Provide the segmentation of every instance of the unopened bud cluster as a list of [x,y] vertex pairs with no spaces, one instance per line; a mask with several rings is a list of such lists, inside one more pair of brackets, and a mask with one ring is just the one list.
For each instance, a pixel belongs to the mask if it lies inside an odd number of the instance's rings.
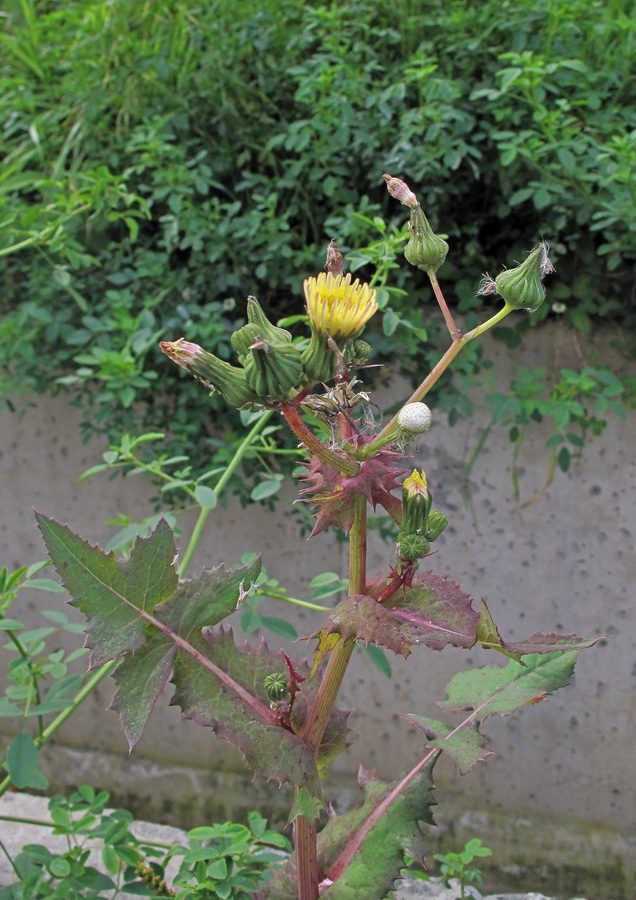
[[[376,290],[343,272],[343,257],[335,242],[328,245],[325,272],[304,282],[307,315],[311,331],[309,341],[302,350],[293,341],[290,332],[271,323],[255,298],[248,298],[246,324],[231,336],[240,366],[232,365],[182,338],[173,342],[164,341],[159,346],[172,360],[198,378],[212,390],[216,389],[230,406],[247,409],[255,405],[275,406],[289,402],[302,402],[314,384],[328,381],[350,368],[364,366],[369,355],[369,345],[359,339],[366,324],[378,309]],[[544,300],[543,276],[554,270],[548,256],[548,245],[543,241],[518,267],[501,272],[495,280],[485,275],[478,294],[498,293],[505,302],[504,314],[511,309],[536,310]],[[404,255],[408,262],[427,272],[434,283],[436,270],[444,263],[448,250],[448,243],[433,231],[414,192],[401,179],[385,174],[387,191],[410,210],[409,236]],[[398,418],[397,439],[402,448],[430,426],[430,411],[423,403],[411,403],[402,408]]]
[[432,500],[424,470],[419,473],[415,468],[411,475],[406,478],[402,486],[402,515],[401,530],[398,536],[398,557],[403,560],[416,560],[426,555],[430,549],[430,543],[436,540],[446,528],[448,521],[439,511],[432,509]]
[[256,299],[250,296],[247,303],[247,323],[231,336],[231,342],[237,354],[240,367],[234,366],[214,356],[197,345],[181,339],[174,342],[161,342],[161,349],[176,363],[189,371],[210,388],[218,390],[228,404],[240,408],[258,404],[272,405],[286,400],[320,382],[330,381],[343,365],[347,367],[364,365],[370,353],[370,345],[358,339],[365,325],[378,308],[375,290],[342,273],[343,258],[333,240],[327,250],[326,272],[305,281],[304,288],[311,335],[307,347],[301,351],[293,341],[290,332],[270,322]]

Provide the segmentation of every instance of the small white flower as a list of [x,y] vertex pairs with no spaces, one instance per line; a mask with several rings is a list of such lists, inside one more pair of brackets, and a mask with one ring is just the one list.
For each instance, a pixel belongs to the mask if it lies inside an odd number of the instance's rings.
[[405,405],[398,414],[398,426],[403,432],[407,432],[413,435],[424,433],[430,428],[432,420],[432,412],[426,404],[419,402],[413,402]]

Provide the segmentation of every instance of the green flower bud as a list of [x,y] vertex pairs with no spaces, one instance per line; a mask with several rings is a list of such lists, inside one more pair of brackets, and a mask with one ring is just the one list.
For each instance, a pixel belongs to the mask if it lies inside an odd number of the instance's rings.
[[495,289],[509,307],[533,311],[539,308],[545,297],[545,289],[542,283],[542,276],[553,269],[547,254],[547,244],[543,243],[533,250],[522,264],[512,269],[503,270],[495,280]]
[[303,379],[303,367],[300,351],[290,342],[270,342],[258,339],[249,346],[250,357],[245,362],[246,382],[260,400],[268,402],[283,400],[289,395],[290,391],[299,389]]
[[263,684],[266,696],[270,703],[274,704],[282,700],[289,700],[291,696],[289,692],[286,676],[279,673],[273,673],[265,677]]
[[448,520],[443,514],[436,510],[431,509],[428,516],[427,521],[425,535],[430,542],[434,542],[442,533],[448,525]]
[[421,558],[429,552],[430,548],[430,544],[423,535],[417,534],[406,534],[402,531],[398,536],[398,549],[397,554],[400,559],[416,560]]
[[445,260],[449,248],[447,242],[434,233],[420,205],[416,204],[412,207],[409,225],[410,236],[404,254],[409,263],[428,272],[435,273]]
[[371,345],[364,340],[358,339],[348,343],[345,348],[344,353],[345,360],[348,366],[362,366],[366,364],[371,354]]
[[200,380],[210,389],[216,389],[230,406],[239,408],[256,401],[256,396],[247,383],[245,371],[233,366],[202,349],[199,345],[186,341],[182,338],[173,342],[165,341],[160,343],[160,349],[171,359]]
[[249,297],[247,309],[248,323],[233,334],[231,340],[245,369],[246,382],[258,399],[267,402],[274,402],[286,398],[292,389],[299,388],[302,381],[302,366],[300,350],[291,342],[291,334],[286,330],[273,325],[267,318],[255,297]]
[[249,350],[251,344],[258,340],[266,341],[270,344],[274,343],[291,343],[291,333],[286,330],[273,325],[267,318],[257,300],[253,297],[248,297],[247,304],[247,312],[248,324],[239,329],[231,335],[231,341],[238,354],[240,362],[244,365],[250,355]]
[[404,480],[402,487],[402,498],[403,502],[401,527],[404,534],[425,534],[427,522],[432,500],[427,484],[425,472],[419,473],[414,469],[412,474]]

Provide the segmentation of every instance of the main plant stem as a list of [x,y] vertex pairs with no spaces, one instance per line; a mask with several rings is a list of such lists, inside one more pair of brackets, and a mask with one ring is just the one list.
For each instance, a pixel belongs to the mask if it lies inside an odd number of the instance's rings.
[[[316,754],[320,744],[355,646],[355,638],[339,642],[331,653],[315,699],[308,716],[302,738],[307,747]],[[297,861],[298,893],[299,900],[319,900],[316,840],[317,836],[315,826],[300,815],[295,824],[295,841]],[[366,587],[366,566],[367,546],[366,523],[366,498],[358,493],[354,498],[354,518],[349,537],[349,578],[348,589],[349,595],[364,594]]]

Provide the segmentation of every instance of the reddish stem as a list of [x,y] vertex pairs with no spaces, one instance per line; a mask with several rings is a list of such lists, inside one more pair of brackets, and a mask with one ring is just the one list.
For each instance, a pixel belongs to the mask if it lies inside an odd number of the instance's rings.
[[281,411],[290,427],[305,447],[314,455],[346,476],[351,477],[357,475],[361,465],[342,453],[331,450],[319,440],[303,420],[296,406],[286,404],[281,407]]

